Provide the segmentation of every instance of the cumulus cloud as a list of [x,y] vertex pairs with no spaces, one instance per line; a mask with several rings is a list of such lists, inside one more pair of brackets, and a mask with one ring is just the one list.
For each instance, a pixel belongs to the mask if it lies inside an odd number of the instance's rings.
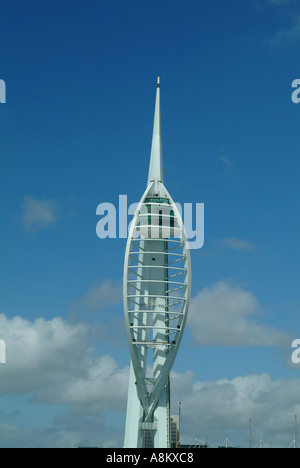
[[[77,323],[70,323],[60,318],[49,320],[42,318],[32,321],[19,317],[8,318],[5,314],[0,314],[0,326],[1,334],[7,345],[7,363],[1,366],[0,391],[1,400],[0,405],[1,422],[0,427],[0,447],[75,447],[79,445],[112,446],[122,446],[123,436],[122,423],[125,423],[125,413],[128,385],[129,367],[120,367],[112,356],[106,354],[98,356],[94,353],[93,344],[101,332],[95,324]],[[58,409],[52,425],[41,430],[19,422],[22,410],[8,412],[5,408],[5,399],[14,396],[16,400],[19,394],[24,402],[28,397],[34,411],[42,412],[49,405]],[[111,425],[107,414],[117,414],[121,422],[115,426]]]
[[185,442],[190,443],[197,438],[206,437],[209,443],[213,446],[221,444],[227,435],[232,439],[232,443],[247,447],[249,443],[249,431],[248,424],[251,417],[253,426],[253,445],[257,443],[261,435],[266,443],[272,443],[272,446],[287,447],[293,438],[293,416],[300,413],[299,393],[300,379],[284,379],[272,380],[268,374],[241,376],[229,380],[225,379],[204,382],[195,380],[192,371],[184,374],[172,372],[171,376],[172,392],[173,401],[181,401],[182,423],[182,432]]
[[73,412],[93,415],[105,410],[117,411],[124,410],[127,398],[128,376],[129,371],[127,366],[121,370],[115,360],[110,355],[103,355],[95,359],[80,376],[61,382],[52,384],[51,388],[43,389],[39,392],[38,398],[40,401],[54,404],[67,405]]
[[1,333],[6,343],[7,364],[2,368],[2,377],[0,381],[0,393],[22,393],[35,390],[41,386],[49,384],[58,379],[80,374],[83,370],[87,356],[87,351],[90,347],[92,330],[87,325],[79,324],[72,326],[60,318],[55,318],[50,321],[41,318],[32,322],[17,316],[11,319],[7,318],[4,314],[0,314],[0,325]]
[[87,447],[121,447],[123,439],[123,432],[117,429],[110,427],[101,416],[96,415],[92,416],[87,416],[66,411],[59,411],[53,420],[53,426],[42,428],[33,428],[23,424],[19,425],[13,422],[4,422],[2,417],[0,427],[0,448],[64,448]]
[[[128,384],[129,367],[120,367],[114,358],[107,354],[99,356],[94,355],[92,345],[95,335],[95,325],[76,323],[71,324],[60,318],[50,320],[40,319],[31,322],[20,317],[9,318],[0,313],[0,325],[1,335],[7,343],[7,363],[1,367],[0,391],[2,404],[6,396],[30,395],[31,405],[39,405],[39,411],[49,405],[57,410],[54,420],[41,430],[25,424],[19,424],[20,410],[8,410],[0,406],[1,422],[0,427],[1,437],[0,446],[49,447],[75,447],[79,445],[122,447]],[[182,440],[189,443],[204,433],[212,446],[222,442],[227,432],[233,443],[247,446],[247,425],[250,417],[253,421],[253,436],[258,438],[260,432],[265,440],[279,446],[287,446],[293,439],[293,415],[300,413],[299,393],[300,379],[284,379],[272,380],[269,374],[241,376],[231,379],[204,381],[196,380],[193,371],[182,373],[172,371],[171,376],[172,402],[182,402]],[[250,294],[223,281],[206,290],[207,303],[211,302],[210,294],[220,295],[220,301],[233,296],[238,297],[240,306],[248,312],[258,307],[256,299]]]
[[31,196],[26,196],[23,201],[22,206],[22,218],[21,216],[22,223],[26,230],[30,233],[34,233],[38,231],[42,230],[48,227],[48,226],[57,222],[59,209],[57,203],[53,201],[49,200],[41,200],[34,198]]
[[233,285],[226,281],[220,281],[204,289],[195,297],[191,300],[188,321],[195,344],[205,346],[280,346],[289,342],[290,338],[284,333],[272,327],[265,325],[257,320],[256,317],[260,311],[260,306],[258,301],[252,293],[243,289],[237,285]]
[[80,324],[70,324],[60,318],[55,318],[49,321],[41,318],[32,322],[19,317],[8,319],[4,314],[0,314],[0,329],[7,346],[7,363],[1,370],[0,395],[34,392],[34,399],[42,402],[65,405],[69,405],[75,411],[95,412],[104,408],[113,410],[123,408],[126,398],[126,386],[128,378],[128,368],[120,369],[114,359],[108,355],[97,357],[93,356],[92,342],[98,334],[96,325]]

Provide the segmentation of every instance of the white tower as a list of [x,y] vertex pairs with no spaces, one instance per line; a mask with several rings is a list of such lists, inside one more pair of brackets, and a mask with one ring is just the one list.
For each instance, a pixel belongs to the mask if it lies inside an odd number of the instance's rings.
[[129,448],[147,447],[160,448],[170,448],[170,388],[169,375],[177,353],[185,326],[189,304],[191,284],[191,273],[190,254],[186,236],[179,211],[163,183],[160,113],[160,82],[158,77],[157,87],[152,145],[147,188],[141,199],[132,222],[127,243],[125,256],[123,293],[124,301],[125,322],[131,357],[131,362],[124,447]]

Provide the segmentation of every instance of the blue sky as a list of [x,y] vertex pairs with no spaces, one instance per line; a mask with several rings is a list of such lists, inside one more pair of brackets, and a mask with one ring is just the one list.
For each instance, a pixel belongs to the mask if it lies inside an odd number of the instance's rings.
[[176,202],[205,203],[205,243],[202,249],[192,251],[192,299],[188,324],[172,374],[172,401],[174,413],[182,401],[183,436],[187,442],[204,436],[215,446],[229,436],[236,445],[247,446],[248,420],[252,418],[254,435],[278,446],[287,446],[293,438],[293,416],[300,413],[300,367],[290,365],[291,341],[300,336],[299,260],[299,180],[300,106],[291,101],[293,79],[300,79],[299,61],[300,35],[300,9],[297,0],[226,1],[166,0],[37,1],[1,0],[0,77],[6,84],[6,104],[0,104],[0,154],[1,254],[0,337],[7,342],[7,364],[0,364],[0,446],[122,446],[124,428],[129,359],[125,334],[121,293],[125,239],[99,239],[96,235],[96,207],[103,202],[118,203],[120,193],[128,195],[128,204],[138,201],[146,188],[152,133],[156,79],[160,75],[164,182]]

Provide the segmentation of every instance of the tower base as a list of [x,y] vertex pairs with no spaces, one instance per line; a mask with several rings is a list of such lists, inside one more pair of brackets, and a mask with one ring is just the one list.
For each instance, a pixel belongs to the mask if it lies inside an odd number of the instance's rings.
[[170,389],[169,378],[163,390],[153,414],[152,422],[144,422],[144,412],[138,397],[136,381],[132,364],[131,362],[130,371],[126,419],[126,422],[124,444],[124,448],[170,448]]

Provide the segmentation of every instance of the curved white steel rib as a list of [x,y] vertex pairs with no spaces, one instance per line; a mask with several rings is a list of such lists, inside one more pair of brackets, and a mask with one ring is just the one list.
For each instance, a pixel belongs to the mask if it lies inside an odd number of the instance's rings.
[[135,374],[138,396],[144,411],[143,422],[153,422],[153,413],[160,396],[166,384],[180,344],[186,322],[191,286],[191,265],[187,239],[179,212],[174,202],[162,183],[159,183],[159,195],[153,196],[154,182],[150,182],[140,202],[131,225],[125,256],[124,277],[124,299],[125,321],[130,353]]

